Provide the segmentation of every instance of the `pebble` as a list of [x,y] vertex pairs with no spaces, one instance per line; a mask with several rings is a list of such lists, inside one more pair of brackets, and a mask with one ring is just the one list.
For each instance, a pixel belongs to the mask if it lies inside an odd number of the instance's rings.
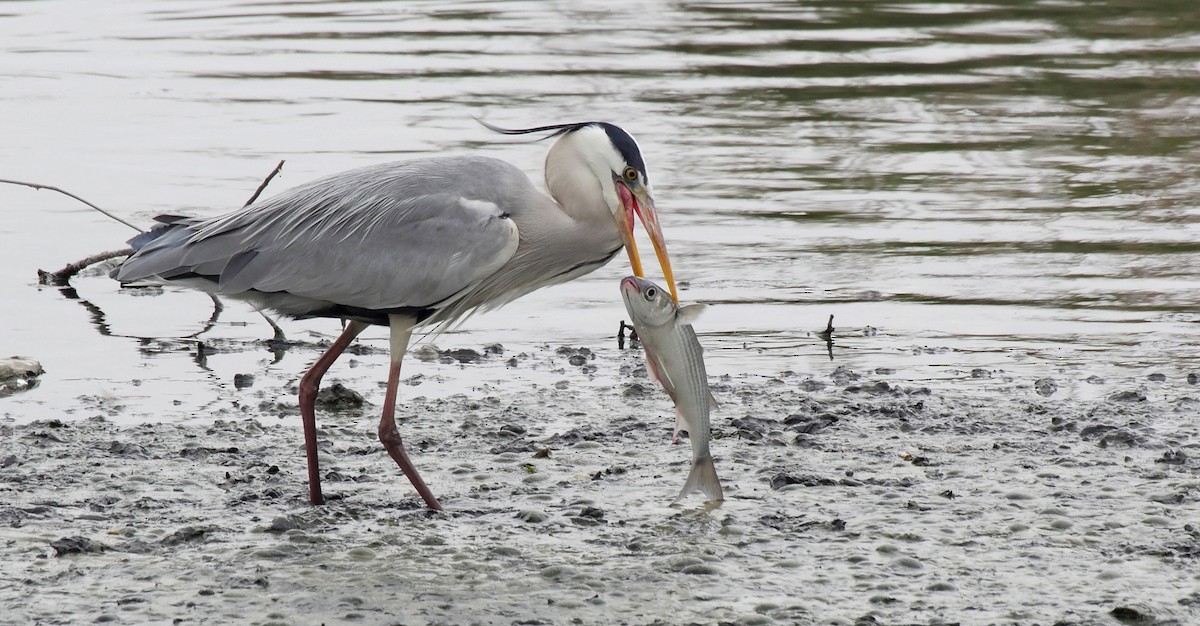
[[516,518],[528,523],[536,524],[546,521],[547,516],[544,512],[533,510],[522,510],[515,515]]
[[821,391],[826,388],[827,385],[823,382],[817,381],[813,379],[807,379],[800,382],[798,386],[802,391],[811,392]]
[[454,349],[446,350],[440,353],[441,360],[447,359],[456,362],[465,364],[470,363],[474,363],[482,359],[483,355],[473,349],[465,348],[463,349]]
[[90,539],[80,536],[75,536],[71,537],[65,537],[51,542],[50,545],[55,551],[55,556],[60,557],[64,555],[103,551],[103,547],[99,544],[93,543]]
[[1055,393],[1058,388],[1056,381],[1050,378],[1042,378],[1035,381],[1034,386],[1036,393],[1042,396],[1049,396]]
[[347,557],[352,560],[361,561],[365,561],[374,560],[377,556],[376,552],[370,548],[366,547],[355,547],[347,551]]
[[361,409],[365,403],[363,396],[357,392],[346,387],[340,383],[335,383],[322,389],[318,393],[315,403],[319,409],[327,411],[344,411]]
[[15,356],[6,358],[0,358],[0,381],[16,378],[30,378],[42,375],[44,371],[40,363],[31,357],[21,356]]
[[556,580],[560,580],[568,577],[574,575],[575,571],[573,568],[563,565],[554,565],[543,568],[539,573],[542,577]]
[[15,356],[6,358],[0,358],[0,397],[4,397],[15,393],[33,388],[38,384],[36,378],[45,372],[40,363],[30,357]]
[[646,387],[638,383],[633,383],[628,385],[623,392],[623,397],[642,397],[647,395],[648,391]]
[[1116,402],[1143,402],[1147,400],[1147,398],[1141,391],[1123,391],[1109,395],[1108,400]]

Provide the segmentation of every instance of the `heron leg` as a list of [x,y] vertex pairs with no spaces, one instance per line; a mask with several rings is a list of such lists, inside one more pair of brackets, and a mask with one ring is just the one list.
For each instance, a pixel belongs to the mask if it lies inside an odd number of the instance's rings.
[[389,315],[391,361],[382,416],[379,424],[378,433],[380,440],[389,454],[408,478],[430,509],[442,511],[442,506],[422,479],[413,465],[404,447],[395,422],[395,406],[398,389],[399,377],[403,356],[407,350],[416,319],[410,316],[400,315]]
[[368,326],[364,323],[352,321],[345,328],[341,334],[328,349],[301,378],[299,386],[299,402],[305,437],[305,446],[308,465],[310,500],[312,504],[324,504],[324,499],[321,491],[318,458],[315,413],[315,402],[322,377],[351,342]]

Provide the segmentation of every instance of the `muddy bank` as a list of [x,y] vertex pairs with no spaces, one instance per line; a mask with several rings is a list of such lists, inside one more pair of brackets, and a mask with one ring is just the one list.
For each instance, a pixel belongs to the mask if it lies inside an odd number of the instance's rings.
[[417,395],[437,377],[408,377],[400,431],[447,512],[429,513],[375,440],[375,412],[383,393],[368,370],[345,378],[319,415],[327,506],[308,506],[301,432],[288,380],[244,379],[239,398],[213,418],[168,415],[134,426],[113,419],[122,409],[81,398],[75,414],[25,424],[10,414],[0,425],[0,522],[1,622],[14,623],[708,624],[1191,623],[1200,617],[1200,441],[1197,388],[1184,379],[1113,385],[1103,400],[1085,402],[1038,394],[1042,380],[1007,380],[932,388],[907,384],[903,372],[835,370],[824,377],[796,373],[715,380],[714,451],[728,501],[706,510],[697,498],[669,507],[687,472],[687,445],[669,446],[673,409],[630,352],[548,348],[522,358],[477,347],[426,358],[508,382],[442,398]]

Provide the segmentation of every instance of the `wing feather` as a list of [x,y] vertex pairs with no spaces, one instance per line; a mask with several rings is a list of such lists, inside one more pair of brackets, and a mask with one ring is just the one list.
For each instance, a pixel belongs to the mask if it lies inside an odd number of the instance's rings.
[[523,173],[508,164],[489,158],[459,158],[388,164],[354,170],[299,187],[249,209],[206,220],[193,218],[176,220],[165,233],[149,241],[139,241],[141,247],[115,274],[122,281],[200,274],[216,279],[219,292],[234,295],[252,290],[273,293],[283,292],[304,298],[369,309],[428,306],[452,300],[501,268],[515,254],[520,235],[506,205],[519,200],[533,187]]

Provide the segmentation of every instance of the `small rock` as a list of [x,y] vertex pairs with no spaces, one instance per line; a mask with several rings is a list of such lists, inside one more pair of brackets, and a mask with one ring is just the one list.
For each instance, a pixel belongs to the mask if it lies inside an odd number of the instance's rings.
[[1189,373],[1186,378],[1187,383],[1193,385],[1200,384],[1200,374],[1196,373]]
[[252,374],[235,374],[233,382],[236,389],[245,389],[253,386],[255,379]]
[[6,358],[0,358],[0,381],[16,378],[31,378],[42,375],[44,371],[40,363],[31,357],[19,356],[14,356]]
[[790,485],[797,484],[809,487],[816,486],[830,486],[838,484],[834,480],[827,478],[821,478],[813,476],[796,476],[783,473],[778,473],[770,479],[770,485],[772,489],[777,490],[781,489]]
[[802,391],[809,392],[814,392],[822,390],[827,386],[825,383],[811,379],[807,379],[800,382],[798,386]]
[[623,393],[623,397],[642,397],[647,395],[648,391],[646,387],[638,383],[632,383],[626,387]]
[[580,513],[579,516],[599,520],[603,520],[605,516],[604,511],[598,507],[585,506]]
[[59,557],[70,554],[79,554],[89,552],[99,552],[103,551],[103,547],[98,544],[94,544],[90,539],[80,536],[66,537],[50,542],[50,546],[55,550],[55,556]]
[[1132,446],[1139,442],[1139,438],[1135,435],[1127,431],[1121,429],[1117,429],[1107,433],[1098,441],[1098,445],[1103,448],[1113,445]]
[[147,458],[149,455],[144,447],[135,443],[119,441],[111,441],[108,449],[111,454],[123,456],[131,456],[141,458]]
[[1158,382],[1164,382],[1167,378],[1165,374],[1159,373],[1153,373],[1147,376],[1148,380]]
[[1104,434],[1115,429],[1115,426],[1100,424],[1102,425],[1094,425],[1083,428],[1080,432],[1080,436],[1086,439],[1095,436],[1103,435]]
[[1107,398],[1111,401],[1120,402],[1143,402],[1147,400],[1146,396],[1141,391],[1125,391],[1112,394]]
[[772,420],[747,416],[746,417],[733,419],[730,424],[738,429],[738,437],[752,441],[756,441],[762,439],[764,435],[770,431],[777,424]]
[[580,366],[584,365],[588,361],[586,357],[580,354],[576,354],[569,357],[568,362],[572,365],[576,366]]
[[185,526],[160,541],[164,545],[176,545],[197,540],[202,539],[207,535],[210,529],[201,527]]
[[0,398],[36,387],[39,382],[35,379],[45,372],[39,362],[29,357],[14,356],[7,358],[0,358]]
[[526,428],[518,424],[514,424],[510,423],[502,426],[498,429],[503,433],[510,433],[516,435],[521,435],[527,432]]
[[840,418],[828,413],[810,417],[798,414],[789,415],[784,421],[786,427],[804,434],[814,434],[838,422]]
[[1034,388],[1036,393],[1042,396],[1049,396],[1053,394],[1057,391],[1057,383],[1051,378],[1041,378],[1034,382]]
[[301,528],[295,519],[289,516],[281,516],[273,519],[270,525],[267,529],[270,532],[280,533]]
[[853,381],[858,380],[861,376],[845,366],[839,366],[830,374],[830,378],[839,386],[845,385]]
[[331,411],[361,410],[365,402],[363,396],[339,383],[334,384],[319,391],[316,400],[316,405],[324,410]]
[[971,377],[976,379],[991,378],[992,374],[988,370],[981,368],[976,368],[971,371]]
[[1150,624],[1155,623],[1154,618],[1132,607],[1116,607],[1110,613],[1117,621],[1123,624],[1135,625]]
[[467,348],[462,349],[453,349],[440,352],[440,357],[447,357],[459,363],[473,363],[482,359],[482,355],[478,351]]
[[430,344],[424,344],[410,352],[412,356],[422,362],[428,362],[436,360],[440,357],[440,352],[437,347]]
[[1183,451],[1175,451],[1169,450],[1165,452],[1161,458],[1156,460],[1157,463],[1179,465],[1183,464],[1187,461],[1188,457]]

